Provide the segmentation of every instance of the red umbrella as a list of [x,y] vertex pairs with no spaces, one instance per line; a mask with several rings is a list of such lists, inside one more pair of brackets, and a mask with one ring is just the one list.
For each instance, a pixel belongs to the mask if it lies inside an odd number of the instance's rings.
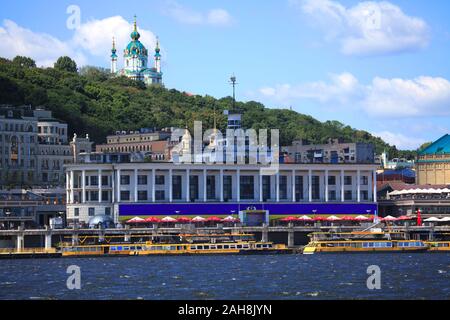
[[398,217],[398,220],[411,220],[414,218],[410,216],[403,215],[403,216]]
[[341,218],[341,220],[346,221],[357,221],[355,217],[351,216],[345,216]]
[[182,223],[190,223],[191,221],[191,219],[187,217],[181,217],[177,219],[177,222]]
[[315,216],[314,219],[314,221],[327,221],[327,218],[326,218],[322,216]]
[[159,219],[154,217],[150,217],[144,220],[146,221],[144,222],[149,223],[159,223],[162,221]]
[[285,217],[287,218],[280,219],[280,221],[285,222],[289,222],[298,221],[298,218],[291,216],[289,217]]
[[373,220],[373,217],[368,217],[361,215],[359,217],[358,215],[355,219],[355,221],[368,221]]
[[212,217],[207,218],[207,221],[210,222],[221,222],[222,220],[221,218],[214,216]]

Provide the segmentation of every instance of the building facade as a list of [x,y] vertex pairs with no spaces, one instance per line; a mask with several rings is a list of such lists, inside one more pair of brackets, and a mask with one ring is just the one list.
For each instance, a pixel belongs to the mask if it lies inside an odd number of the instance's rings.
[[148,68],[148,51],[144,45],[139,41],[140,35],[137,29],[136,18],[134,24],[134,29],[130,36],[131,37],[131,41],[124,50],[124,68],[119,70],[117,67],[117,61],[118,57],[114,39],[113,40],[113,44],[111,52],[111,73],[121,76],[125,76],[137,81],[141,81],[147,85],[158,84],[162,85],[161,58],[159,43],[159,40],[157,40],[154,57],[154,67]]
[[385,183],[378,186],[378,194],[380,215],[384,216],[388,215],[399,216],[405,215],[416,216],[419,209],[423,218],[434,217],[446,217],[450,216],[450,185],[419,185],[391,182]]
[[420,152],[418,160],[416,163],[417,183],[423,185],[436,185],[443,184],[450,185],[450,135],[447,134],[442,137]]
[[7,106],[0,106],[0,186],[3,185],[17,183],[32,183],[38,180],[38,166],[37,162],[38,148],[38,121],[33,112],[30,108],[14,108]]
[[174,145],[170,140],[171,134],[171,129],[165,129],[161,131],[155,131],[147,129],[142,129],[139,131],[130,131],[132,132],[119,131],[114,135],[107,136],[107,144],[97,145],[96,148],[96,153],[126,153],[133,154],[139,158],[140,153],[140,158],[155,161],[169,161],[171,158],[171,151]]
[[66,123],[53,118],[51,112],[43,109],[33,109],[29,106],[16,107],[2,106],[0,110],[0,187],[22,185],[37,186],[64,186],[64,165],[73,162],[73,148],[68,142],[68,127]]
[[376,166],[371,164],[347,165],[281,164],[278,173],[260,165],[190,164],[156,163],[86,163],[67,165],[67,223],[86,222],[95,215],[109,215],[117,222],[136,216],[195,215],[224,215],[236,214],[247,209],[267,210],[271,216],[298,214],[373,214],[377,211]]
[[286,155],[287,162],[298,163],[330,163],[334,164],[343,163],[375,163],[375,152],[373,144],[361,143],[343,143],[336,139],[330,139],[327,144],[310,144],[305,140],[294,141],[291,146],[286,146],[281,148],[282,153]]

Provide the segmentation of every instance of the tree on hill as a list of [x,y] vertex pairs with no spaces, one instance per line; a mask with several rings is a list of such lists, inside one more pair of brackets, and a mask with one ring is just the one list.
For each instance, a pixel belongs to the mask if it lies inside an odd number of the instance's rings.
[[58,58],[57,62],[54,64],[54,68],[58,70],[70,72],[74,72],[73,73],[77,72],[77,66],[76,62],[69,57],[68,56],[65,56]]
[[[209,96],[194,95],[158,86],[146,86],[141,82],[132,80],[126,77],[113,77],[104,69],[93,67],[83,67],[78,74],[76,63],[68,57],[60,57],[53,68],[33,68],[31,61],[20,57],[15,62],[0,57],[0,103],[16,105],[27,104],[45,107],[53,112],[54,116],[68,123],[69,127],[69,134],[88,134],[97,143],[103,143],[107,135],[119,130],[136,130],[142,127],[154,128],[179,127],[193,129],[194,120],[202,120],[204,129],[212,128],[214,121],[214,111],[216,116],[217,128],[224,132],[228,122],[222,111],[231,109],[233,102],[231,96],[219,99]],[[247,128],[260,129],[280,129],[280,144],[289,145],[294,140],[304,139],[314,143],[325,143],[331,138],[349,142],[364,142],[374,144],[379,154],[385,150],[393,157],[402,157],[409,152],[400,151],[384,142],[381,138],[375,137],[365,131],[356,129],[337,121],[321,122],[310,116],[286,109],[271,109],[256,101],[242,102],[236,101],[236,107],[243,111],[243,126]]]
[[35,68],[36,66],[36,64],[34,60],[30,58],[22,56],[16,56],[13,60],[12,62],[17,65],[21,67],[28,68]]

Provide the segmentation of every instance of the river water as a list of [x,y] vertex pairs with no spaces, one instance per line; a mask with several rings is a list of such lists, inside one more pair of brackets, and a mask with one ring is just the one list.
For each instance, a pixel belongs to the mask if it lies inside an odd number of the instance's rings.
[[[0,260],[0,299],[181,299],[365,299],[450,299],[450,254],[426,253],[414,254],[340,254],[249,256],[176,256],[104,258],[48,259],[22,260]],[[81,273],[81,290],[68,290],[66,282],[68,277],[67,268],[72,265],[79,266]],[[379,266],[381,273],[380,279],[381,289],[372,291],[367,288],[368,267],[373,265]]]

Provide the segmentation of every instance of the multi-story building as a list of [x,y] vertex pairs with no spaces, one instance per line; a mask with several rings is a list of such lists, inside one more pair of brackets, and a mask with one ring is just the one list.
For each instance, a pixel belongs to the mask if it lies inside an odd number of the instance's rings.
[[247,210],[262,210],[273,216],[299,214],[375,214],[377,209],[376,172],[377,166],[373,164],[280,164],[277,172],[262,165],[236,164],[190,164],[130,162],[124,163],[105,163],[100,156],[97,163],[69,164],[67,168],[67,223],[86,222],[95,215],[109,215],[117,222],[136,216],[192,215],[212,215],[225,216]]
[[446,185],[450,185],[450,135],[448,133],[420,152],[416,163],[417,183],[423,185],[438,185],[442,184]]
[[285,162],[300,163],[330,163],[334,164],[343,163],[368,163],[372,164],[375,163],[374,147],[372,144],[362,143],[344,143],[336,139],[330,139],[327,144],[311,144],[307,141],[304,140],[294,141],[291,146],[286,146],[281,148],[282,154],[287,155]]
[[35,182],[38,178],[38,166],[37,162],[38,146],[38,123],[37,118],[31,108],[14,108],[7,106],[0,106],[0,185],[20,183],[31,184]]
[[170,141],[171,133],[172,129],[167,128],[160,131],[156,131],[151,129],[146,129],[144,128],[139,131],[132,131],[128,132],[124,131],[117,131],[115,135],[111,135],[107,137],[107,142],[108,143],[96,146],[96,152],[105,153],[118,153],[141,154],[142,159],[146,158],[146,159],[154,161],[169,161],[171,158],[171,151],[174,145],[174,143]]
[[67,124],[53,118],[50,111],[37,109],[33,112],[38,121],[38,150],[37,155],[38,177],[38,184],[45,185],[59,185],[63,184],[64,178],[64,165],[70,163],[72,160],[71,150],[68,143],[67,132],[68,128]]
[[53,118],[51,112],[43,109],[33,109],[29,106],[16,107],[8,106],[0,106],[0,187],[24,185],[33,186],[37,185],[46,187],[64,185],[64,165],[71,163],[74,159],[72,150],[89,151],[92,147],[92,143],[88,141],[73,142],[72,147],[68,142],[68,127],[66,123]]
[[379,210],[381,215],[389,215],[400,216],[404,215],[415,216],[419,210],[424,218],[431,217],[446,217],[450,216],[450,185],[423,185],[407,184],[399,182],[380,183],[378,187]]

